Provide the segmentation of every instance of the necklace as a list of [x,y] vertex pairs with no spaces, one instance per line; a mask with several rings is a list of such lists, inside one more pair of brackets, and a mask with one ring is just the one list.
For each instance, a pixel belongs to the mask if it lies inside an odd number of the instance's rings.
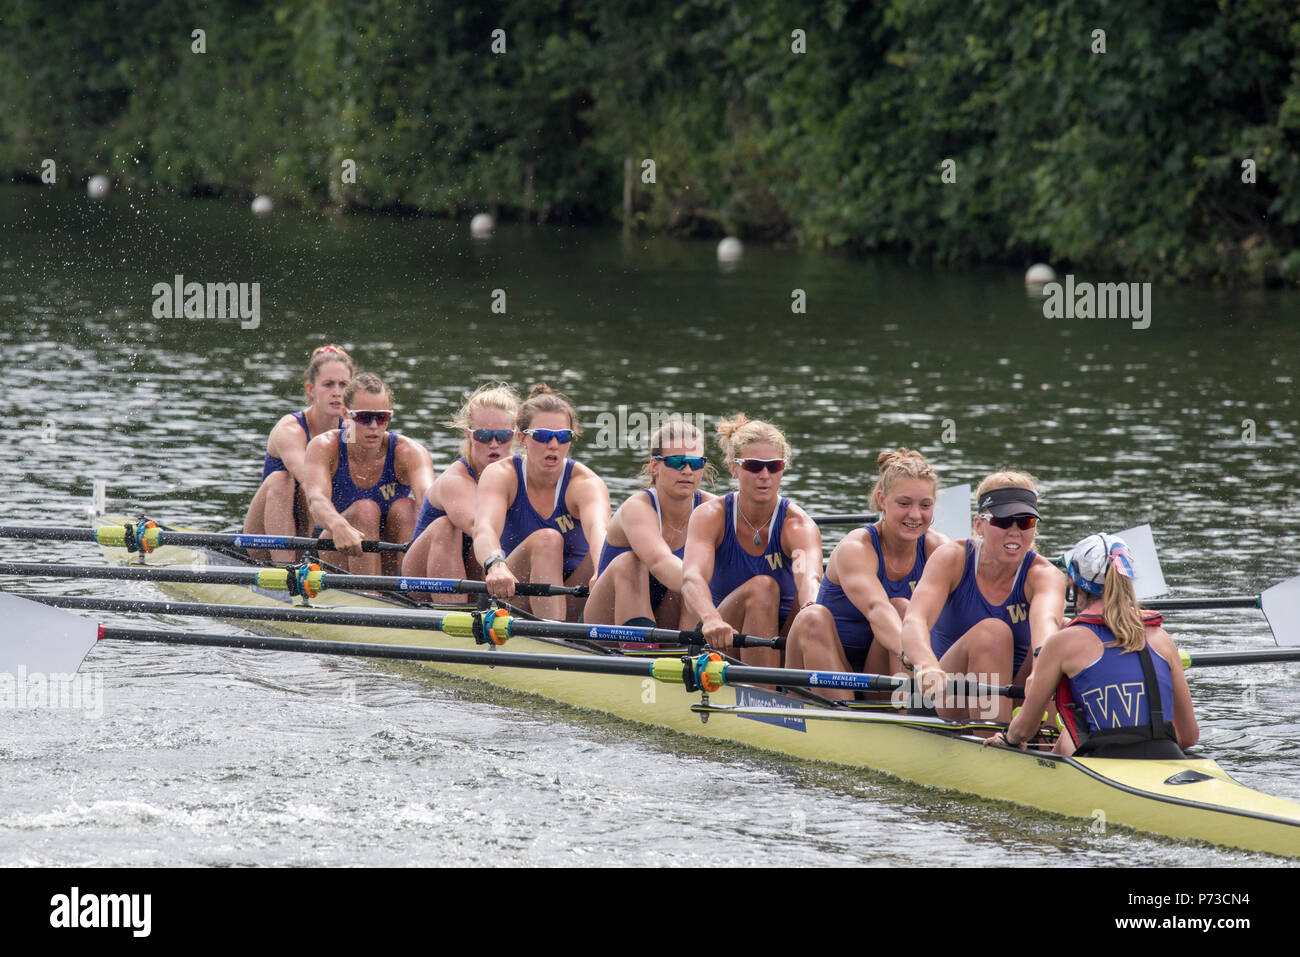
[[771,521],[775,513],[775,508],[761,527],[755,527],[748,519],[739,507],[738,498],[736,504],[737,511],[745,522],[754,533],[753,544],[757,546],[762,544],[761,530],[767,526]]

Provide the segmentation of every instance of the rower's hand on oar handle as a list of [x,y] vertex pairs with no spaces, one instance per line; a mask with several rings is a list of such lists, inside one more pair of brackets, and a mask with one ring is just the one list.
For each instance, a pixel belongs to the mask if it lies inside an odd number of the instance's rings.
[[514,597],[518,580],[505,561],[499,561],[494,563],[486,575],[485,580],[489,593],[494,597],[501,599],[506,599]]
[[947,675],[942,668],[935,666],[916,666],[913,678],[919,688],[924,704],[929,707],[935,707],[944,703],[946,698]]
[[345,521],[330,529],[335,549],[350,557],[360,557],[363,552],[363,535]]
[[699,630],[703,635],[710,648],[717,651],[726,651],[735,647],[734,642],[736,634],[732,627],[724,620],[719,615],[715,620],[701,623]]

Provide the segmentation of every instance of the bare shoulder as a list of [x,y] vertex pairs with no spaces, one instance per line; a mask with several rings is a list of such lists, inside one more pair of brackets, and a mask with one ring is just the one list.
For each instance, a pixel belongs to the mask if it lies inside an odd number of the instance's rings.
[[307,445],[309,452],[313,450],[327,454],[336,455],[339,442],[339,430],[330,430],[313,437]]
[[625,520],[640,520],[648,518],[654,518],[657,514],[650,500],[649,496],[645,494],[643,489],[638,489],[618,507],[616,514],[622,514]]
[[515,487],[517,479],[511,458],[504,458],[490,464],[484,469],[479,482],[480,488],[497,490],[504,489],[511,489]]
[[1049,560],[1041,554],[1035,554],[1034,560],[1026,574],[1026,584],[1036,588],[1064,588],[1066,581],[1064,573]]
[[959,570],[964,566],[967,552],[967,539],[962,539],[946,541],[937,546],[929,558],[927,565],[927,570],[932,565],[941,568],[955,568]]
[[874,554],[874,549],[868,547],[868,534],[865,528],[860,527],[850,531],[831,551],[831,561],[837,560],[837,555],[839,561],[859,559],[865,551]]
[[690,528],[721,529],[725,523],[725,499],[721,497],[715,497],[714,499],[704,502],[691,513]]
[[458,459],[442,472],[436,481],[438,489],[451,488],[459,488],[465,485],[472,486],[476,484],[463,463]]
[[584,483],[593,482],[605,484],[603,480],[594,471],[584,464],[575,460],[573,466],[571,480]]
[[424,445],[399,433],[395,449],[395,455],[407,458],[414,457],[418,460],[425,460],[432,466],[432,456]]
[[1161,656],[1171,663],[1175,660],[1181,660],[1180,653],[1172,637],[1161,627],[1157,625],[1147,625],[1145,632],[1145,637],[1150,647],[1157,651]]
[[927,557],[931,555],[941,546],[953,542],[947,536],[933,529],[927,531],[925,538],[925,548]]

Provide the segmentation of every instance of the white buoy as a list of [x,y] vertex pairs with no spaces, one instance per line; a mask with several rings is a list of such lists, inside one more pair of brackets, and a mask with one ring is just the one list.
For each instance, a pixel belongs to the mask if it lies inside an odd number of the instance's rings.
[[471,236],[475,238],[487,238],[491,236],[495,227],[495,222],[493,216],[487,213],[478,213],[472,217],[470,226]]
[[1050,265],[1043,263],[1036,263],[1027,270],[1025,277],[1025,282],[1027,286],[1041,286],[1056,280],[1056,274],[1054,270]]
[[743,254],[743,246],[739,238],[728,236],[719,242],[716,253],[718,261],[730,263],[739,261]]
[[87,187],[87,192],[90,198],[96,200],[104,199],[108,194],[110,190],[110,183],[107,177],[102,175],[95,175],[88,180]]
[[272,212],[273,208],[273,202],[270,197],[263,195],[257,195],[251,203],[251,209],[253,213],[258,216],[263,216]]

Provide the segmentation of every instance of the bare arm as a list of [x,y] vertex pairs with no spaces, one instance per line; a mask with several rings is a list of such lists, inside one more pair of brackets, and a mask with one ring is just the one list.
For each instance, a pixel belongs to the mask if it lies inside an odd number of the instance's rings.
[[579,522],[593,558],[593,570],[591,585],[595,580],[595,566],[603,549],[610,520],[610,501],[608,489],[604,481],[587,467],[577,463],[574,467],[574,480],[570,482],[566,497],[566,506]]
[[442,509],[455,527],[465,534],[473,535],[477,504],[478,485],[469,476],[460,469],[449,468],[435,482],[437,496],[440,498]]
[[913,665],[918,676],[927,670],[939,670],[939,663],[931,647],[930,632],[940,615],[951,593],[960,581],[965,562],[966,541],[959,540],[939,546],[928,560],[924,572],[913,593],[902,627],[901,643],[904,654]]
[[647,567],[650,573],[670,591],[681,592],[683,585],[683,560],[674,555],[660,532],[658,517],[647,496],[638,492],[619,508],[624,533],[632,550]]
[[307,437],[294,416],[291,414],[283,416],[273,429],[268,440],[268,454],[280,459],[294,479],[301,484],[305,484]]
[[816,600],[823,572],[822,545],[820,530],[801,508],[792,503],[788,508],[782,531],[781,549],[792,559],[792,567],[796,588],[796,595],[793,608],[796,612]]
[[1192,747],[1199,741],[1199,728],[1195,715],[1191,697],[1180,655],[1174,641],[1162,628],[1148,628],[1146,634],[1149,645],[1169,663],[1174,695],[1172,718],[1179,747],[1185,749]]
[[1033,667],[1033,675],[1027,686],[1025,700],[1010,724],[1007,732],[1019,747],[1034,737],[1038,732],[1042,716],[1052,701],[1061,679],[1069,669],[1079,670],[1071,659],[1076,657],[1080,638],[1086,647],[1093,634],[1086,629],[1070,628],[1053,633],[1043,642],[1043,649]]
[[1064,622],[1066,576],[1040,555],[1026,574],[1026,596],[1029,603],[1029,618],[1032,649],[1036,650],[1044,645],[1048,638],[1061,629]]
[[306,463],[303,483],[310,511],[316,523],[328,532],[338,550],[353,557],[361,555],[362,536],[334,507],[332,500],[333,478],[338,466],[338,432],[327,432],[316,437],[307,446]]
[[844,593],[863,614],[871,627],[874,638],[893,654],[898,654],[902,649],[902,620],[897,609],[891,603],[878,577],[879,565],[875,550],[869,543],[866,532],[855,532],[836,546],[831,558],[831,563]]
[[[505,459],[493,463],[485,469],[477,488],[477,502],[473,538],[474,553],[480,564],[486,566],[487,560],[503,551],[500,539],[509,505],[516,494],[522,494],[510,459]],[[513,597],[517,578],[506,561],[499,561],[486,571],[485,580],[491,594],[499,598]]]
[[398,440],[395,456],[395,469],[399,482],[410,486],[418,507],[424,500],[435,479],[435,472],[429,452],[420,444],[402,435]]
[[690,613],[702,621],[705,635],[713,647],[726,647],[730,645],[732,631],[714,606],[709,585],[714,569],[714,556],[725,527],[724,499],[717,499],[694,510],[689,524],[683,562],[682,598]]

